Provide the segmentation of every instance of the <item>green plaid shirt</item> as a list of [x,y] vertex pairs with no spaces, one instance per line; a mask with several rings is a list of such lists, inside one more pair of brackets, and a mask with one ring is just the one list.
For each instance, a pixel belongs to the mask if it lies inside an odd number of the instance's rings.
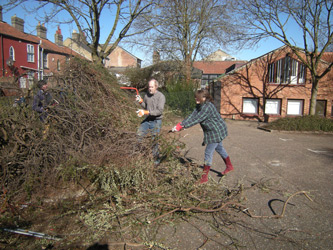
[[200,123],[204,133],[204,143],[207,144],[214,143],[218,143],[222,141],[228,134],[227,129],[225,122],[220,115],[213,104],[210,101],[199,106],[193,111],[191,115],[181,122],[181,125],[186,128],[193,126]]

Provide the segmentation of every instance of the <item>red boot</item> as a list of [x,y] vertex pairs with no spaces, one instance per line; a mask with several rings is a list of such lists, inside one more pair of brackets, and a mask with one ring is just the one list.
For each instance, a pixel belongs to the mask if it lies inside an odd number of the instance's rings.
[[226,165],[226,169],[222,172],[222,175],[225,175],[229,172],[233,170],[234,170],[233,166],[230,160],[230,159],[229,155],[228,157],[224,159],[223,157],[223,159]]
[[200,181],[200,184],[205,183],[208,181],[208,174],[210,170],[210,166],[206,165],[204,165],[203,174]]

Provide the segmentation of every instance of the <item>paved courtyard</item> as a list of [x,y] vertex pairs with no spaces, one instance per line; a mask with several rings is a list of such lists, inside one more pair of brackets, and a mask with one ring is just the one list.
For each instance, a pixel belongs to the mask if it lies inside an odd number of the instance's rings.
[[[235,170],[222,178],[221,182],[229,188],[236,187],[241,184],[245,187],[243,203],[252,214],[259,218],[251,218],[242,213],[234,219],[232,225],[221,228],[224,233],[220,234],[209,230],[198,221],[199,228],[192,229],[185,225],[176,228],[177,233],[167,241],[176,249],[198,249],[204,240],[200,229],[210,236],[210,240],[200,249],[226,249],[215,242],[221,242],[232,249],[275,249],[333,249],[333,180],[333,134],[323,134],[273,131],[269,132],[257,128],[258,122],[237,121],[227,120],[229,135],[223,142],[224,146],[229,154]],[[186,145],[187,152],[186,157],[199,164],[203,163],[205,147],[201,146],[203,137],[202,128],[198,125],[178,133],[181,139]],[[225,168],[223,160],[215,153],[210,177],[218,181],[221,177],[217,174]],[[308,200],[303,194],[293,196],[284,211],[283,218],[275,219],[264,217],[282,213],[285,200],[292,195],[303,190],[309,194],[313,201]],[[233,241],[237,238],[237,243]]]

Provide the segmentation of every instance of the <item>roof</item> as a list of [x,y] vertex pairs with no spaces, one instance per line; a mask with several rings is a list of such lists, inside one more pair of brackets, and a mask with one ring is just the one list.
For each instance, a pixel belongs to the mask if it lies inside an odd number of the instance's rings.
[[15,28],[5,22],[0,22],[0,34],[16,38],[24,40],[28,42],[32,42],[37,44],[39,43],[39,39],[36,39],[36,36],[35,36],[22,32]]
[[[182,65],[179,61],[175,61],[170,60],[166,61],[161,61],[152,65],[145,67],[147,69],[151,69],[154,71],[174,72],[181,72]],[[191,77],[194,79],[201,78],[202,74],[202,70],[198,68],[194,67],[192,67],[191,73]]]
[[41,47],[44,49],[48,51],[55,52],[62,54],[72,55],[74,56],[78,56],[83,57],[76,52],[67,47],[63,46],[60,46],[46,39],[42,39],[40,38],[41,42],[42,40]]
[[[284,45],[280,47],[265,54],[256,58],[255,58],[239,67],[231,71],[226,74],[219,77],[220,78],[226,77],[227,76],[239,70],[240,70],[248,65],[250,65],[255,62],[261,59],[279,51],[285,49],[289,47],[286,45]],[[321,60],[328,62],[333,62],[333,52],[324,52],[322,57]]]
[[203,74],[224,74],[228,68],[235,64],[244,64],[248,62],[246,61],[197,61],[193,62],[193,67],[200,69],[203,71]]
[[262,58],[266,57],[278,51],[286,48],[288,46],[284,45],[280,47],[265,54],[256,58],[252,59],[248,62],[239,67],[236,68],[231,71],[230,71],[226,74],[223,75],[218,78],[220,79],[226,77],[234,72],[238,71],[247,66],[248,65],[250,65],[256,61],[257,61]]
[[91,53],[91,49],[86,43],[79,41],[79,42],[74,39],[70,38],[66,38],[64,42],[69,41],[70,43],[74,43],[79,47],[85,50],[90,53]]
[[61,54],[80,56],[79,54],[68,48],[64,46],[60,46],[52,42],[47,39],[40,38],[40,37],[22,32],[15,28],[5,22],[0,22],[0,34],[5,35],[9,37],[15,38],[27,41],[33,43],[38,44],[40,43],[41,48],[50,52],[53,52]]

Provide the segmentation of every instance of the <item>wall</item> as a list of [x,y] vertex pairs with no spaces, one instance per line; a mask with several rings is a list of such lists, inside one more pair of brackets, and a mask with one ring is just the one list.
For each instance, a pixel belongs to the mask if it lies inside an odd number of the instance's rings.
[[91,61],[92,61],[92,59],[91,52],[88,51],[82,47],[76,42],[73,39],[67,38],[63,43],[64,46],[69,48],[76,52],[77,53],[81,55],[87,59]]
[[[4,67],[5,71],[1,71],[0,76],[3,76],[8,77],[13,75],[18,76],[23,74],[26,70],[21,67],[22,66],[30,69],[34,69],[37,73],[38,57],[37,58],[38,53],[38,46],[36,43],[28,42],[12,38],[10,39],[4,36],[2,36],[3,46],[4,65],[3,64],[2,60],[1,63],[1,70]],[[9,49],[12,45],[13,46],[15,53],[15,57],[14,66],[11,70],[6,63],[6,61],[9,57]],[[34,46],[34,62],[28,62],[27,59],[27,44],[30,44]]]
[[[266,121],[271,121],[281,117],[287,117],[287,103],[288,99],[299,99],[304,100],[303,104],[303,115],[309,114],[312,84],[310,72],[307,69],[306,83],[301,85],[293,85],[267,84],[268,70],[268,65],[286,56],[289,51],[284,49],[260,58],[258,60],[252,61],[239,69],[221,78],[221,107],[220,112],[223,117],[227,118]],[[332,117],[333,86],[332,76],[333,72],[331,71],[322,79],[320,81],[317,100],[327,100],[326,113],[326,117]],[[243,97],[255,98],[259,98],[259,103],[258,114],[255,115],[243,114]],[[264,115],[264,104],[266,99],[281,99],[281,108],[280,115]],[[323,66],[319,71],[323,69]]]
[[109,60],[106,60],[105,65],[106,68],[117,67],[138,67],[138,59],[126,51],[119,47],[116,47],[116,48],[108,57]]
[[60,70],[59,72],[64,70],[66,61],[66,56],[64,55],[53,53],[48,53],[47,56],[47,61],[48,61],[46,70],[45,68],[44,71],[44,75],[46,76],[54,74],[58,72],[58,71],[57,63],[59,59],[60,65]]

